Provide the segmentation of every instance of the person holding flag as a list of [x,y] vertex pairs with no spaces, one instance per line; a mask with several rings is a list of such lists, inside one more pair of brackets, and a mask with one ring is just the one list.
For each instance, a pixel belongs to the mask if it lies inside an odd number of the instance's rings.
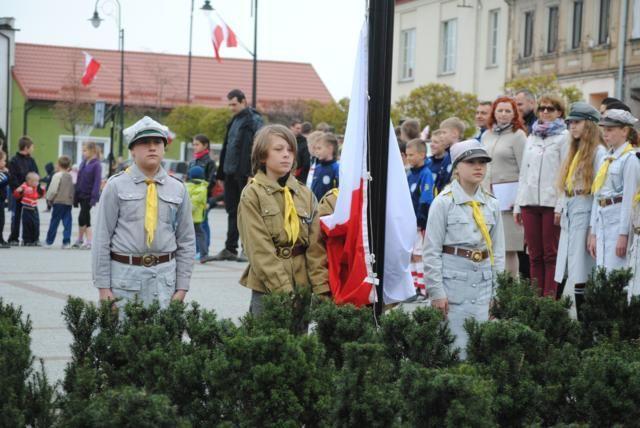
[[461,359],[466,357],[467,334],[464,328],[464,319],[473,318],[479,321],[488,321],[490,304],[494,295],[494,290],[497,274],[505,270],[505,245],[501,211],[497,199],[481,187],[487,170],[487,164],[491,159],[483,145],[476,140],[466,140],[451,147],[454,178],[450,185],[435,198],[430,208],[423,254],[424,268],[428,294],[432,300],[432,306],[440,310],[448,320],[451,331],[456,337],[453,345],[461,349]]
[[148,117],[144,117],[123,132],[133,159],[132,166],[110,178],[105,186],[99,203],[92,250],[93,283],[99,290],[100,300],[122,299],[117,303],[120,307],[137,298],[147,306],[157,299],[162,308],[166,308],[172,300],[183,300],[188,290],[196,251],[191,202],[186,187],[180,180],[168,175],[161,165],[167,143],[168,128]]
[[240,284],[252,290],[250,312],[256,316],[263,311],[262,299],[265,294],[277,292],[290,293],[296,289],[309,288],[316,294],[327,294],[329,290],[326,258],[320,235],[320,227],[316,200],[311,191],[293,176],[297,147],[296,138],[290,130],[281,125],[267,125],[256,134],[251,157],[253,177],[242,192],[238,209],[238,222],[240,235],[249,263],[240,280]]

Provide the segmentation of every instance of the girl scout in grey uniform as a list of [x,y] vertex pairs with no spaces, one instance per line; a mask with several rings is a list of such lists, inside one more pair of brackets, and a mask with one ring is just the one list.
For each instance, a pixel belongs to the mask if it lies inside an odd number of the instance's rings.
[[592,256],[596,258],[596,264],[609,270],[626,267],[628,263],[627,254],[628,239],[631,226],[631,215],[633,200],[637,190],[640,176],[640,164],[635,155],[633,146],[628,142],[630,130],[638,120],[627,111],[614,109],[605,112],[599,123],[602,128],[605,143],[609,149],[608,153],[601,161],[591,190],[594,197],[591,219],[591,234],[589,244],[589,250]]
[[455,174],[455,178],[435,199],[430,209],[423,256],[427,290],[433,306],[441,310],[448,319],[451,330],[456,337],[454,345],[461,349],[461,358],[465,358],[468,337],[463,327],[465,319],[474,318],[480,321],[488,320],[490,303],[492,298],[497,273],[504,271],[505,253],[503,225],[498,201],[481,187],[490,158],[483,146],[475,140],[468,140],[453,145],[450,150]]
[[99,206],[92,251],[93,283],[99,290],[101,300],[120,298],[119,307],[136,298],[146,305],[158,300],[162,307],[167,307],[172,299],[183,300],[188,289],[195,256],[195,234],[192,220],[191,205],[185,186],[182,182],[168,175],[161,165],[167,140],[165,127],[148,117],[144,118],[124,131],[134,162],[127,170],[110,178],[101,196]]
[[554,281],[560,283],[567,277],[563,295],[571,298],[575,304],[572,308],[572,316],[577,317],[584,297],[584,287],[594,266],[594,260],[588,252],[587,243],[593,200],[591,189],[594,177],[600,163],[606,152],[600,130],[597,124],[600,119],[600,114],[595,108],[584,102],[573,103],[567,120],[570,134],[569,143],[564,146],[562,155],[564,159],[561,168],[558,186],[563,195],[560,199],[561,213],[560,225],[561,229]]

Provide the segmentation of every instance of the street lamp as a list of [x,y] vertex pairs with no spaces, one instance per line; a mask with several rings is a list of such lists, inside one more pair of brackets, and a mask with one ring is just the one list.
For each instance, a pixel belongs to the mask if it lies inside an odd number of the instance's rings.
[[[188,66],[187,91],[187,95],[186,100],[188,105],[190,102],[191,79],[192,59],[192,38],[193,20],[194,0],[191,0],[191,4],[189,38]],[[204,5],[200,9],[207,12],[215,10],[210,4],[210,0],[205,0]]]
[[[119,0],[112,0],[118,5],[118,25],[120,60],[120,91],[119,114],[119,137],[118,156],[123,156],[123,139],[124,117],[124,30],[121,24],[121,6]],[[97,7],[100,0],[96,0],[93,15],[89,20],[94,28],[98,28],[103,20],[99,15]],[[113,162],[113,145],[112,143],[111,152],[111,162]]]

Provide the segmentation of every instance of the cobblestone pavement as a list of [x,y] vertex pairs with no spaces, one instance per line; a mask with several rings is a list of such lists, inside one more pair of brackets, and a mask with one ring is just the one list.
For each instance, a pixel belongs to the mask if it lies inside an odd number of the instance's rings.
[[[91,284],[90,250],[61,250],[62,230],[60,226],[56,241],[51,249],[39,247],[13,247],[9,249],[0,249],[0,298],[7,302],[22,306],[24,313],[29,315],[33,323],[32,340],[32,351],[36,357],[44,359],[46,369],[51,381],[62,379],[65,367],[70,358],[69,345],[72,337],[66,329],[61,313],[69,296],[75,296],[90,301],[97,301],[97,291]],[[212,262],[202,265],[196,262],[187,301],[196,301],[206,308],[215,310],[220,317],[237,319],[249,309],[250,291],[239,285],[238,281],[246,264],[236,262]],[[223,208],[210,211],[209,219],[212,235],[211,253],[222,249],[226,232],[226,214]],[[45,239],[51,213],[44,212],[42,203],[40,207],[41,227],[41,242]],[[72,240],[76,238],[78,210],[74,209],[74,220]],[[10,224],[5,224],[4,236],[6,240]],[[10,213],[6,212],[8,223],[10,222]]]

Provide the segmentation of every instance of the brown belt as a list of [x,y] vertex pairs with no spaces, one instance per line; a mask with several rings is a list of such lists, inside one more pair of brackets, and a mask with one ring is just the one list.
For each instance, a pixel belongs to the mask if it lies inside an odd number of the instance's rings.
[[565,195],[569,197],[580,196],[584,195],[588,195],[590,192],[591,191],[583,190],[574,190],[570,192],[565,190]]
[[115,253],[111,251],[110,255],[112,260],[125,264],[148,267],[151,267],[159,264],[168,262],[175,258],[175,252],[161,255],[147,254],[141,256],[125,255]]
[[466,258],[475,262],[479,262],[489,257],[489,250],[472,250],[449,246],[443,246],[443,252],[447,254],[454,255]]
[[598,200],[598,203],[600,207],[604,207],[622,202],[623,198],[622,196],[616,196],[618,197],[610,198],[603,198]]
[[276,247],[276,255],[283,259],[287,259],[301,255],[305,253],[307,247],[300,245],[292,247]]

